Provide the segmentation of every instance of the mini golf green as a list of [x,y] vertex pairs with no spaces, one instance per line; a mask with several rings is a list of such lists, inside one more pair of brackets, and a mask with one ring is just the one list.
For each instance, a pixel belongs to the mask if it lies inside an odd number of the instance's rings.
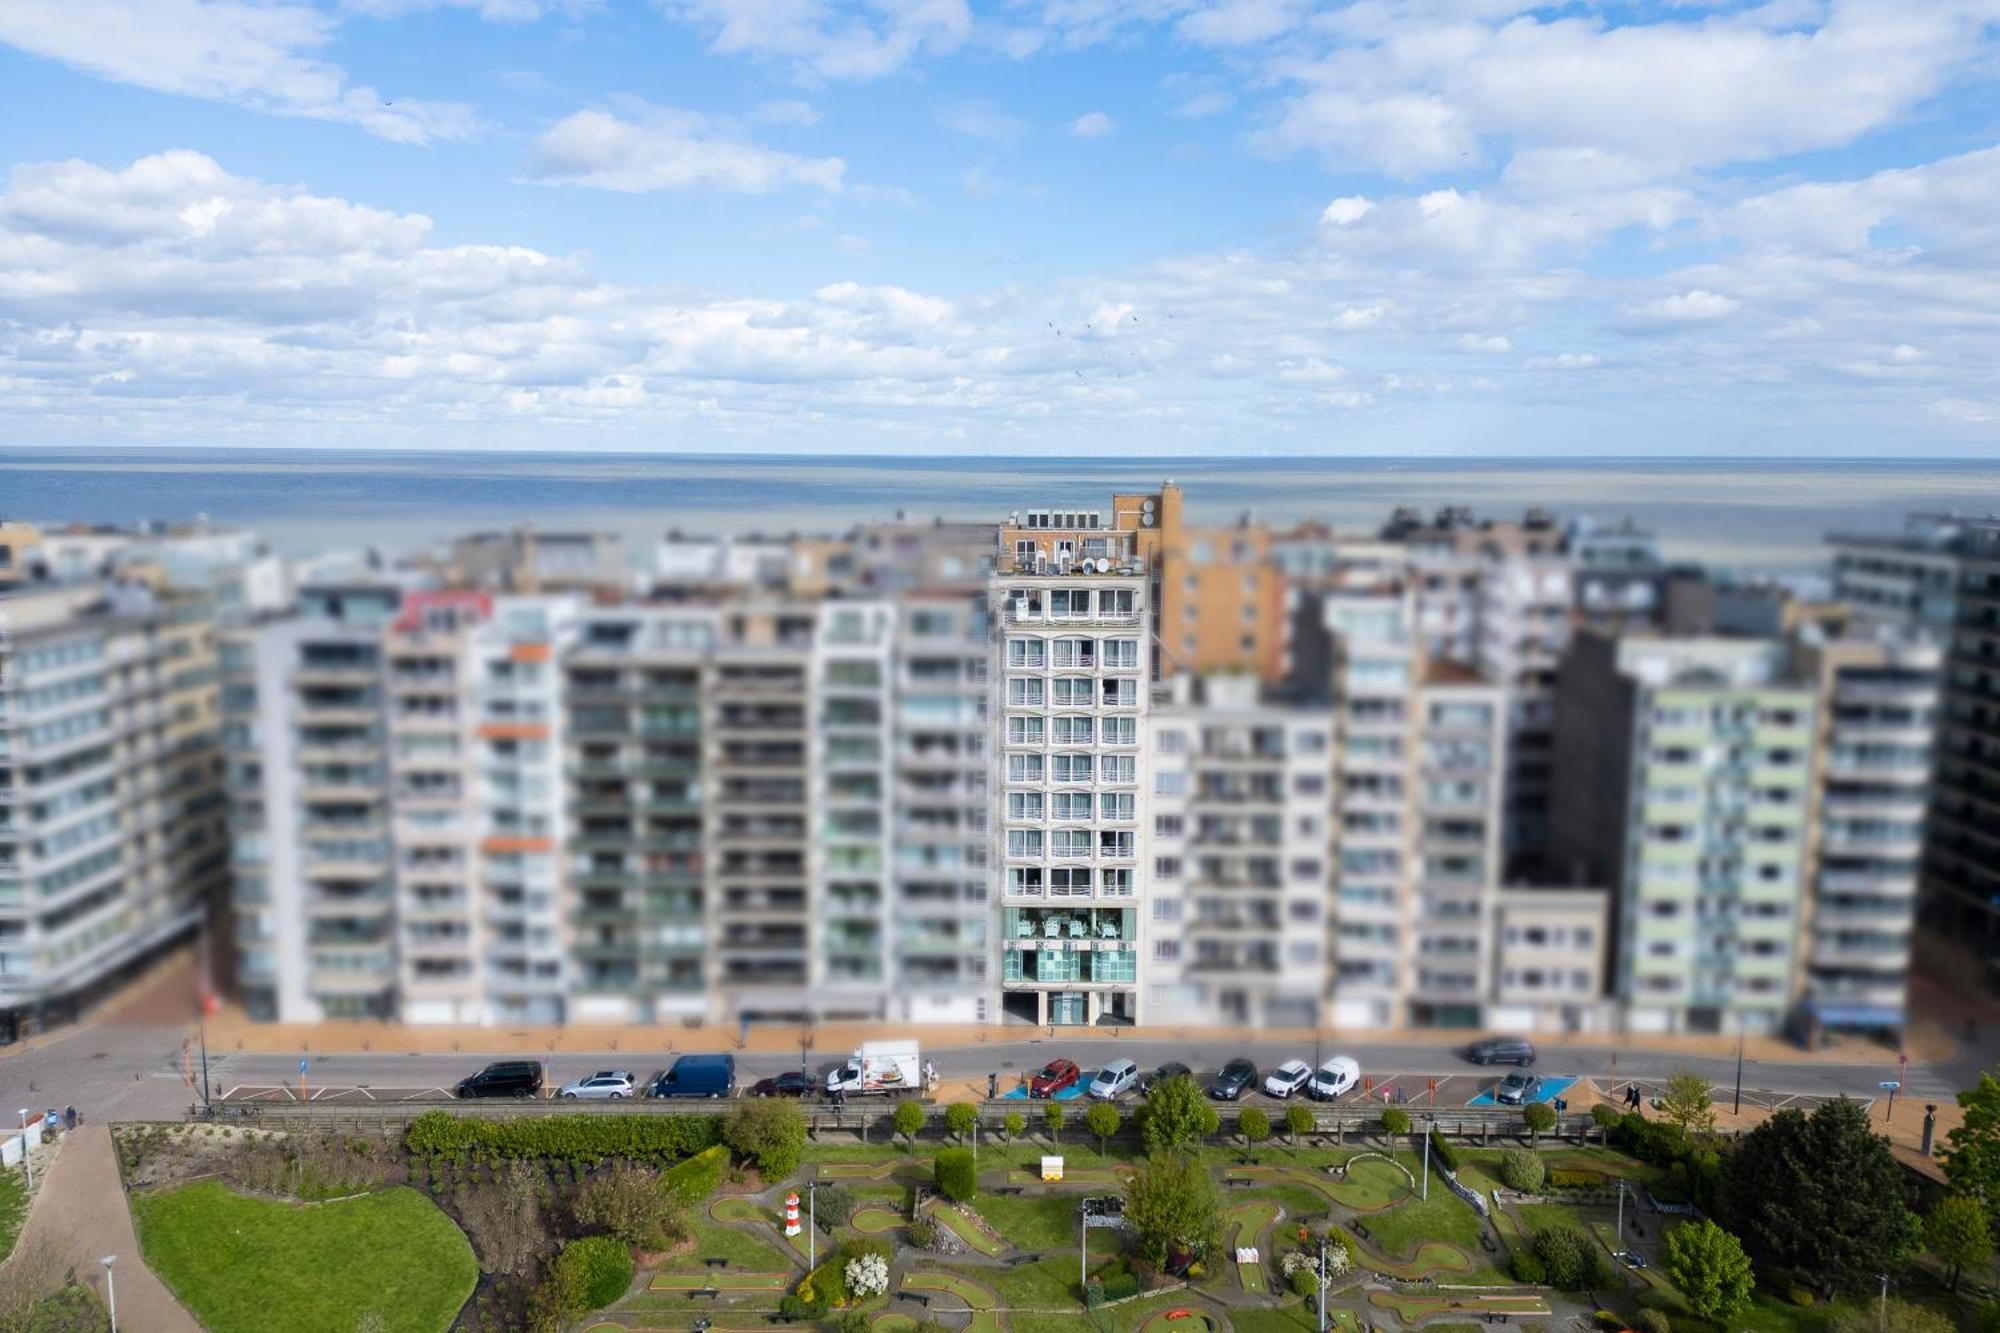
[[[1267,1199],[1256,1199],[1235,1205],[1225,1211],[1223,1218],[1225,1228],[1232,1228],[1229,1242],[1234,1249],[1263,1245],[1261,1236],[1277,1219],[1280,1210],[1277,1202]],[[1263,1263],[1239,1263],[1237,1267],[1239,1282],[1246,1293],[1261,1293],[1268,1289]],[[1267,1246],[1260,1250],[1260,1260],[1268,1260]]]
[[789,1285],[793,1275],[785,1273],[753,1273],[716,1270],[705,1273],[659,1273],[652,1277],[648,1289],[656,1291],[696,1291],[712,1288],[720,1292],[783,1292]]
[[907,1315],[895,1312],[885,1312],[876,1316],[872,1322],[871,1327],[876,1333],[912,1333],[917,1326],[917,1321]]
[[1496,1313],[1517,1317],[1547,1316],[1552,1312],[1546,1303],[1536,1296],[1507,1296],[1458,1298],[1402,1296],[1377,1289],[1369,1293],[1369,1304],[1394,1312],[1404,1324],[1414,1324],[1436,1315],[1459,1313],[1473,1315]]
[[1324,1177],[1324,1188],[1328,1194],[1345,1207],[1362,1212],[1382,1210],[1407,1197],[1412,1187],[1409,1179],[1397,1165],[1381,1157],[1366,1157],[1352,1162],[1343,1174]]
[[932,1218],[977,1252],[988,1257],[995,1257],[1005,1253],[1011,1247],[1005,1242],[991,1236],[964,1216],[956,1207],[941,1204],[932,1210]]
[[837,1180],[864,1180],[887,1179],[906,1167],[920,1167],[928,1179],[931,1168],[931,1158],[910,1158],[876,1163],[822,1163],[817,1167],[820,1179]]
[[1003,1326],[994,1311],[998,1304],[997,1294],[985,1285],[955,1274],[931,1270],[906,1273],[903,1280],[903,1290],[907,1292],[948,1294],[962,1301],[973,1314],[966,1333],[1002,1333]]
[[878,1235],[893,1231],[902,1224],[903,1219],[897,1212],[887,1207],[870,1205],[860,1208],[849,1218],[849,1223],[855,1230],[868,1235]]
[[1175,1305],[1155,1312],[1139,1324],[1135,1333],[1227,1333],[1229,1326],[1220,1316],[1186,1305]]

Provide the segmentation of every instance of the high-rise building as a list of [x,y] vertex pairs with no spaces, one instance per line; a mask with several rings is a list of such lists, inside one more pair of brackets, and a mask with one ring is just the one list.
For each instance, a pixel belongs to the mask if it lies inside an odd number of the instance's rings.
[[1932,916],[1949,927],[1953,937],[1975,949],[1991,973],[2000,962],[2000,517],[1967,522],[1958,541],[1959,555],[1949,653],[1945,661],[1935,770],[1922,877]]
[[79,581],[27,585],[0,597],[0,961],[0,1031],[11,1038],[70,1017],[174,941],[186,939],[219,905],[228,870],[222,796],[213,599],[209,593],[138,582]]
[[1563,663],[1556,730],[1557,781],[1552,824],[1554,865],[1613,888],[1614,988],[1631,1027],[1640,1031],[1776,1032],[1790,1016],[1804,959],[1807,848],[1817,691],[1793,676],[1784,645],[1778,640],[1711,638],[1673,639],[1583,631]]
[[[1011,547],[1004,549],[988,597],[998,621],[994,669],[999,770],[995,786],[996,863],[1000,873],[1001,967],[998,986],[1003,1016],[1040,1025],[1144,1021],[1145,993],[1140,964],[1148,862],[1149,796],[1142,783],[1151,665],[1147,577],[1106,556],[1108,572],[1049,573],[1049,557]],[[1108,545],[1130,539],[1094,528]]]

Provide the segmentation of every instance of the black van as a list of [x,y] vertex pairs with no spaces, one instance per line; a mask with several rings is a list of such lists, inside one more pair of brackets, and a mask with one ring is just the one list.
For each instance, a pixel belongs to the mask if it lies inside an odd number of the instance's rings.
[[689,1054],[680,1056],[673,1066],[656,1077],[647,1089],[647,1096],[659,1098],[690,1097],[716,1098],[733,1097],[737,1091],[734,1055],[724,1054]]
[[510,1096],[519,1098],[540,1097],[543,1085],[542,1070],[538,1061],[503,1061],[491,1064],[478,1073],[461,1081],[455,1091],[458,1098],[472,1098]]

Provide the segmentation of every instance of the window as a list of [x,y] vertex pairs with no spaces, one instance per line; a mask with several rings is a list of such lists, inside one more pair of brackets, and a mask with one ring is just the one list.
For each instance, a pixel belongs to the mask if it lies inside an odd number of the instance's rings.
[[1101,872],[1101,893],[1107,896],[1132,896],[1134,890],[1133,881],[1133,871],[1129,869],[1106,869]]
[[1101,856],[1109,859],[1128,860],[1133,857],[1135,848],[1135,835],[1129,831],[1117,831],[1099,830],[1098,835],[1098,851]]
[[1037,782],[1042,780],[1044,772],[1044,758],[1037,754],[1008,754],[1007,759],[1007,780],[1012,783]]
[[1009,745],[1027,745],[1038,746],[1044,743],[1045,733],[1044,718],[1011,716],[1006,719],[1007,724],[1006,739]]
[[1054,682],[1054,706],[1066,708],[1090,708],[1093,704],[1092,678],[1088,677],[1059,677]]
[[1155,922],[1168,923],[1177,922],[1181,916],[1181,900],[1173,897],[1156,897],[1152,898],[1152,918]]
[[1046,665],[1046,641],[1038,638],[1014,638],[1007,641],[1008,665],[1012,668],[1039,668]]
[[1103,793],[1100,797],[1100,817],[1105,820],[1122,821],[1132,821],[1135,817],[1135,794],[1129,793]]
[[1178,771],[1158,771],[1155,775],[1154,791],[1156,795],[1175,796],[1186,794],[1187,786],[1187,773]]
[[1185,822],[1181,815],[1158,815],[1155,818],[1154,831],[1155,837],[1168,838],[1179,838],[1184,836]]
[[1180,953],[1180,941],[1166,939],[1153,941],[1153,958],[1159,962],[1172,962],[1178,960]]
[[1093,718],[1086,716],[1058,716],[1054,721],[1054,743],[1060,745],[1088,745],[1093,743],[1095,730]]
[[1043,795],[1037,792],[1009,792],[1007,796],[1007,818],[1014,821],[1029,820],[1040,820],[1043,815]]
[[1100,733],[1102,743],[1109,746],[1132,746],[1137,744],[1137,719],[1133,717],[1104,718]]
[[1087,868],[1054,868],[1049,871],[1051,893],[1060,896],[1089,896],[1092,890],[1093,871]]
[[1039,895],[1043,892],[1043,870],[1039,867],[1018,867],[1008,870],[1008,892],[1016,894]]
[[1171,880],[1180,878],[1182,870],[1182,863],[1179,857],[1155,857],[1153,868],[1154,878],[1161,880]]
[[1088,638],[1055,639],[1053,663],[1057,668],[1089,668],[1096,666],[1096,641]]
[[1184,751],[1187,738],[1184,732],[1172,729],[1163,729],[1156,734],[1155,743],[1156,751],[1161,754],[1176,754]]
[[1130,589],[1105,589],[1100,593],[1099,604],[1100,612],[1106,616],[1134,614],[1135,609],[1135,592]]
[[1326,785],[1324,777],[1316,774],[1303,774],[1295,777],[1293,785],[1295,793],[1299,795],[1318,795],[1324,793]]
[[1042,707],[1045,700],[1045,682],[1039,678],[1013,678],[1008,681],[1008,704],[1012,707]]
[[1092,815],[1092,798],[1089,792],[1059,792],[1054,794],[1053,801],[1054,818],[1063,821],[1088,821]]
[[1041,857],[1043,849],[1043,834],[1036,830],[1010,829],[1007,834],[1008,854],[1011,858],[1023,859]]
[[1081,618],[1088,616],[1091,609],[1091,591],[1080,588],[1058,588],[1050,592],[1050,612],[1052,617]]
[[1130,784],[1136,782],[1136,757],[1130,755],[1116,756],[1104,756],[1101,772],[1103,781],[1115,784]]
[[1104,666],[1112,668],[1136,668],[1140,665],[1139,658],[1139,641],[1135,639],[1108,639],[1103,642],[1104,658]]
[[1090,782],[1093,771],[1093,757],[1087,754],[1058,754],[1053,757],[1053,780],[1060,783],[1073,783]]
[[1134,707],[1138,701],[1138,680],[1130,678],[1115,678],[1101,680],[1101,694],[1103,705],[1107,707]]
[[1055,859],[1083,859],[1089,857],[1091,850],[1091,832],[1086,829],[1058,829],[1053,833],[1052,850]]

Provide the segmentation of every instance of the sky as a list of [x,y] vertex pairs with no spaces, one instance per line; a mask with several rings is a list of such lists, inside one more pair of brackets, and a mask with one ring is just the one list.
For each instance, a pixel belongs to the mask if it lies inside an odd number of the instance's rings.
[[2000,456],[2000,0],[1851,0],[1530,4],[1499,0],[0,0],[0,444],[31,448],[130,445],[1076,455],[1277,454]]

